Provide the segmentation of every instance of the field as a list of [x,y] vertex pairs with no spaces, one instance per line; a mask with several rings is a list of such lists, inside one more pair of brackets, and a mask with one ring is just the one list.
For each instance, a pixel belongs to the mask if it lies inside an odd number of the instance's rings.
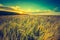
[[60,16],[54,15],[55,16],[51,15],[47,15],[49,16],[45,15],[46,16],[42,15],[8,15],[10,16],[6,15],[8,16],[0,16],[0,40],[60,40]]

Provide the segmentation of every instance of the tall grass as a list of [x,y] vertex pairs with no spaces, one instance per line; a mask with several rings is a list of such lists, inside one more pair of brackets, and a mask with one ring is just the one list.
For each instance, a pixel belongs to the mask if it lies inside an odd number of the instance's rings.
[[16,15],[12,16],[0,16],[0,32],[1,36],[0,34],[0,40],[58,40],[60,35],[60,31],[59,33],[60,29],[59,30],[60,26],[60,16],[45,16],[31,15]]

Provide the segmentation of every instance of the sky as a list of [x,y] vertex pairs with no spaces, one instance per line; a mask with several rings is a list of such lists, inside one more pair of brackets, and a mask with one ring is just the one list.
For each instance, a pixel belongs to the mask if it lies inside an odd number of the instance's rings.
[[31,10],[34,11],[45,10],[58,11],[60,12],[60,0],[0,0],[0,4],[3,4],[5,6],[18,6],[22,9],[26,11],[28,10],[31,11]]

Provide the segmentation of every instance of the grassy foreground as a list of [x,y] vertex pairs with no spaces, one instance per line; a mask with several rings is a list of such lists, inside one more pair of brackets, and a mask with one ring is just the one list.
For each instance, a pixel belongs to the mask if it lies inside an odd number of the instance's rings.
[[0,16],[0,40],[60,40],[60,16],[56,16],[55,14],[55,16],[51,16],[50,14],[50,16],[46,16],[45,14],[45,16],[43,15],[39,16],[41,15],[11,15],[9,16]]

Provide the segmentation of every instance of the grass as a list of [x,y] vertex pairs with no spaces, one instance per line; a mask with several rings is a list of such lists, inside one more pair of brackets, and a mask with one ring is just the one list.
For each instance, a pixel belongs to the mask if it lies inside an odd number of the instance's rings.
[[60,16],[56,16],[55,14],[55,16],[51,16],[50,14],[50,16],[46,16],[45,14],[45,16],[43,15],[39,16],[41,15],[13,15],[15,16],[11,15],[9,16],[0,16],[0,32],[1,36],[0,34],[0,40],[58,40],[59,38],[60,33],[59,32],[60,28],[59,30],[60,26]]

